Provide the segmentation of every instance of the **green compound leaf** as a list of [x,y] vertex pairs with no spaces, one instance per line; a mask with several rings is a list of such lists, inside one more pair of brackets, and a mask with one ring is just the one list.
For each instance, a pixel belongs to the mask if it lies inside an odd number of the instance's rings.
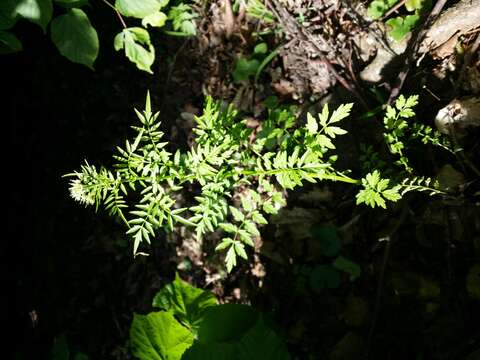
[[322,251],[323,255],[330,257],[336,256],[340,252],[341,246],[341,242],[337,231],[335,227],[331,226],[313,226],[310,232],[320,243],[320,247]]
[[262,225],[268,224],[268,222],[265,218],[260,212],[256,211],[255,210],[252,214],[252,220],[256,223]]
[[408,11],[412,12],[416,10],[422,11],[421,10],[429,8],[431,5],[431,1],[429,0],[406,0],[405,2],[405,6]]
[[114,47],[117,51],[124,49],[127,58],[132,62],[136,64],[137,68],[152,74],[151,67],[155,59],[155,51],[153,46],[151,43],[149,33],[144,29],[136,27],[125,29],[114,38]]
[[234,242],[233,247],[234,245],[235,251],[235,253],[247,261],[248,257],[245,250],[244,244],[243,244],[239,242]]
[[397,1],[397,0],[376,0],[371,2],[367,10],[367,15],[373,19],[377,19],[384,15]]
[[419,19],[419,15],[408,15],[404,18],[400,17],[389,19],[386,23],[391,29],[389,32],[390,35],[394,40],[399,41],[405,37],[407,33],[411,31],[418,21]]
[[59,16],[52,21],[51,28],[51,37],[53,42],[57,47],[61,54],[71,61],[85,65],[93,70],[93,64],[98,55],[99,47],[99,42],[97,32],[92,26],[86,14],[81,9],[71,9],[67,14]]
[[395,202],[401,199],[400,188],[398,185],[387,190],[390,180],[386,179],[381,179],[379,170],[374,170],[373,173],[369,173],[362,181],[363,187],[356,196],[356,205],[363,203],[373,208],[379,206],[385,209],[386,205],[385,199]]
[[249,77],[255,75],[260,65],[259,61],[255,59],[251,60],[241,57],[237,61],[233,75],[234,82],[240,82],[248,80]]
[[46,28],[51,19],[53,10],[52,1],[50,0],[20,0],[16,6],[15,10],[18,15],[38,25],[46,32]]
[[208,291],[193,287],[181,279],[177,273],[174,281],[168,284],[159,291],[155,296],[152,304],[153,306],[170,312],[178,318],[180,322],[190,327],[196,326],[202,319],[205,312],[208,307],[215,306],[217,303],[215,296]]
[[230,247],[226,254],[225,261],[227,269],[227,272],[230,273],[234,266],[235,268],[236,264],[236,255],[234,242]]
[[176,6],[172,6],[168,14],[168,19],[172,21],[172,24],[174,31],[178,32],[182,35],[188,36],[192,36],[196,35],[196,26],[194,20],[198,16],[192,9],[188,4],[181,3]]
[[130,337],[131,349],[134,356],[140,359],[157,360],[180,360],[183,354],[193,343],[194,339],[193,334],[179,323],[170,312],[162,311],[158,312],[153,312],[147,315],[134,314],[134,318],[130,330]]
[[141,0],[143,1],[135,0],[116,0],[115,5],[116,9],[123,15],[129,17],[133,17],[142,19],[150,15],[159,11],[161,7],[161,3],[156,0]]
[[22,50],[22,45],[19,39],[13,34],[9,32],[4,31],[0,31],[0,54],[5,54],[17,52]]
[[315,118],[309,113],[307,113],[307,121],[306,128],[309,133],[312,134],[312,135],[317,133],[318,131],[318,124]]
[[254,54],[266,54],[268,50],[268,47],[266,43],[262,42],[262,43],[257,44],[254,49]]
[[236,208],[232,206],[229,206],[230,211],[234,219],[234,220],[239,222],[243,221],[245,217],[243,213],[239,210]]

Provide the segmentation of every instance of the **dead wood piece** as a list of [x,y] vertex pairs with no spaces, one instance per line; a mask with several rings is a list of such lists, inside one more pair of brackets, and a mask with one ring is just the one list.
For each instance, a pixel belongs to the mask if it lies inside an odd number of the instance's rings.
[[230,0],[226,0],[224,4],[225,9],[224,18],[225,27],[226,35],[227,39],[229,39],[233,33],[235,28],[235,17],[233,13],[232,6]]
[[444,11],[430,28],[427,32],[419,48],[419,53],[431,52],[435,55],[436,51],[445,44],[448,43],[449,52],[443,47],[437,55],[444,57],[446,53],[452,54],[457,40],[459,36],[468,32],[480,26],[480,0],[463,0]]
[[404,53],[407,47],[408,42],[410,37],[407,36],[399,42],[389,39],[388,43],[390,48],[387,48],[381,46],[377,49],[377,53],[373,61],[362,70],[360,74],[361,79],[367,82],[374,83],[378,83],[384,79],[384,72],[387,67],[392,61],[396,57]]
[[471,98],[458,99],[454,99],[446,106],[439,111],[435,119],[435,124],[438,130],[446,134],[454,134],[457,136],[462,135],[467,127],[472,126],[480,126],[480,97],[469,97]]

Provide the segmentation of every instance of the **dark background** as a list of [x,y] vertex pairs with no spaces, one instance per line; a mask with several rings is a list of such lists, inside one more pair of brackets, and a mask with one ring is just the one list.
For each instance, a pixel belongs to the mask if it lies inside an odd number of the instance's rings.
[[[105,216],[95,216],[94,209],[81,207],[68,196],[68,180],[64,175],[73,171],[87,158],[106,164],[110,161],[111,149],[123,138],[134,115],[132,107],[143,101],[146,90],[155,80],[155,76],[146,76],[113,51],[113,37],[120,28],[111,13],[98,6],[89,15],[99,34],[101,50],[93,71],[81,65],[73,64],[59,54],[50,40],[37,26],[20,21],[13,30],[23,43],[24,52],[0,56],[1,70],[3,127],[8,136],[3,153],[4,190],[7,194],[4,219],[3,252],[6,283],[1,296],[7,300],[7,335],[6,358],[33,359],[49,358],[54,339],[67,332],[72,354],[76,347],[89,354],[97,354],[94,358],[105,358],[98,349],[113,347],[124,342],[127,336],[123,328],[130,320],[121,316],[129,313],[128,294],[126,286],[128,270],[132,267],[132,258],[127,248],[118,255],[118,247],[127,246],[122,236],[123,229]],[[141,282],[141,272],[137,275],[133,266],[131,276]]]

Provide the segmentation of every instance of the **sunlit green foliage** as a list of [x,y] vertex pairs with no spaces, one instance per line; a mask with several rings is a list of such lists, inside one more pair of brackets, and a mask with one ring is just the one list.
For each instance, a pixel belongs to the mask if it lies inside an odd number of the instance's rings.
[[162,310],[144,315],[135,314],[130,331],[130,341],[132,353],[138,358],[143,359],[201,360],[208,359],[229,360],[233,359],[244,360],[258,359],[273,360],[286,360],[291,359],[285,346],[277,334],[267,324],[260,313],[250,306],[235,304],[229,304],[217,305],[214,295],[209,292],[194,287],[183,281],[177,274],[176,279],[167,285],[158,292],[153,301],[153,306]]
[[[335,138],[348,132],[337,125],[349,115],[353,104],[341,105],[331,113],[327,104],[316,117],[308,113],[305,126],[298,126],[294,116],[287,108],[277,107],[269,110],[269,116],[260,132],[254,134],[231,105],[227,106],[208,97],[202,115],[195,118],[196,124],[194,128],[195,144],[186,152],[178,150],[172,153],[160,130],[159,113],[152,113],[149,95],[143,112],[136,111],[140,124],[132,127],[136,134],[132,141],[127,140],[123,148],[117,147],[114,169],[97,168],[87,163],[72,175],[70,190],[74,199],[87,205],[104,205],[111,215],[120,217],[128,228],[127,232],[133,239],[133,252],[137,255],[141,243],[150,243],[160,228],[172,232],[176,224],[191,227],[199,240],[210,231],[222,230],[225,235],[216,247],[216,251],[224,251],[227,270],[231,271],[239,258],[248,259],[248,248],[255,248],[255,239],[260,236],[259,227],[267,223],[266,214],[276,214],[286,203],[284,195],[286,190],[323,180],[338,181],[363,186],[357,195],[357,204],[386,208],[387,201],[396,202],[408,191],[427,191],[432,194],[441,193],[430,185],[432,180],[411,176],[395,181],[381,177],[380,171],[375,169],[360,180],[353,179],[335,168],[336,154]],[[412,108],[416,102],[416,97],[401,98],[396,102],[396,109],[389,107],[385,118],[386,140],[392,154],[401,156],[398,164],[412,171],[404,154],[401,140],[405,133],[407,124],[405,119],[414,115]],[[178,194],[188,188],[195,190],[194,203],[184,208],[178,204]]]
[[[333,125],[348,116],[352,104],[341,106],[330,115],[327,106],[317,120],[310,114],[306,127],[296,129],[291,136],[283,136],[278,150],[274,153],[276,146],[267,146],[268,134],[264,133],[252,142],[252,129],[248,128],[244,119],[240,121],[232,106],[225,106],[208,98],[202,115],[196,118],[196,127],[192,130],[196,136],[196,144],[187,152],[178,151],[174,154],[168,151],[168,143],[164,142],[157,113],[152,112],[148,96],[144,112],[136,111],[140,122],[139,126],[133,126],[136,135],[133,141],[126,141],[125,146],[117,149],[115,170],[99,169],[87,163],[74,176],[70,189],[73,198],[85,204],[104,205],[112,215],[118,215],[129,228],[127,232],[134,240],[133,250],[136,255],[142,242],[150,243],[157,229],[163,228],[172,231],[176,222],[194,228],[198,238],[219,228],[224,230],[226,237],[218,244],[217,249],[226,251],[226,262],[228,271],[237,264],[237,256],[247,259],[246,246],[253,247],[255,237],[259,236],[258,226],[268,223],[263,213],[273,214],[286,204],[282,190],[301,186],[306,181],[330,180],[357,183],[354,179],[336,171],[326,153],[335,148],[332,141],[335,136],[344,134],[345,130]],[[200,192],[195,198],[196,203],[187,208],[178,208],[175,195],[188,184],[197,184]],[[126,196],[131,191],[136,193],[137,202],[131,207],[127,207]],[[232,196],[244,185],[251,187],[248,191],[240,193],[237,207]]]
[[406,99],[402,94],[396,101],[394,106],[387,106],[387,110],[383,120],[385,129],[384,137],[391,153],[399,158],[395,163],[405,169],[408,173],[412,173],[413,169],[409,163],[408,159],[404,152],[408,142],[413,139],[419,139],[423,143],[438,146],[448,151],[452,151],[448,139],[442,136],[440,132],[418,122],[407,121],[415,115],[413,108],[418,104],[418,96],[414,95]]
[[399,41],[405,37],[415,26],[418,22],[423,11],[430,8],[431,4],[431,0],[407,0],[402,3],[395,0],[374,0],[369,5],[367,13],[372,19],[379,19],[389,10],[397,4],[404,5],[405,9],[408,13],[406,16],[398,16],[388,19],[385,23],[389,28],[389,34],[394,40]]

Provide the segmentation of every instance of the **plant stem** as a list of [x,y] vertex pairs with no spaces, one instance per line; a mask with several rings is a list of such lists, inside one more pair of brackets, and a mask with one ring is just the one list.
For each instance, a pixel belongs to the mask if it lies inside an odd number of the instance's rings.
[[[286,171],[290,171],[301,170],[301,168],[290,168],[286,169],[279,169],[259,171],[251,170],[244,170],[240,172],[243,175],[258,175],[256,176],[265,175],[273,175],[281,173]],[[318,179],[321,180],[339,181],[353,184],[360,184],[361,180],[351,178],[344,175],[328,174],[324,174]]]
[[122,25],[125,30],[127,27],[127,26],[122,16],[116,7],[106,0],[102,0],[104,3],[114,10]]

